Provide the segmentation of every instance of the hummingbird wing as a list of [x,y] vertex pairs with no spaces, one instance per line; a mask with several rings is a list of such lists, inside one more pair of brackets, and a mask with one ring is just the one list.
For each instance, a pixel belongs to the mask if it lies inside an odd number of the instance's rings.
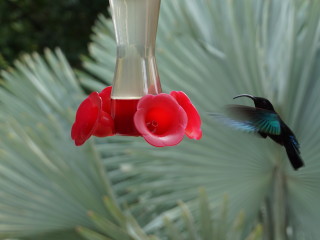
[[255,133],[259,131],[253,125],[246,122],[235,120],[226,116],[222,114],[216,113],[209,113],[209,115],[213,117],[220,122],[224,124],[237,130],[239,130],[250,133]]
[[279,116],[275,112],[259,108],[252,107],[239,105],[229,105],[226,110],[229,117],[233,119],[247,124],[251,126],[260,132],[268,134],[276,135],[280,135],[281,131],[281,124]]
[[271,111],[259,108],[245,106],[239,105],[228,105],[226,109],[226,115],[214,114],[209,114],[225,124],[238,130],[241,130],[247,132],[253,132],[257,133],[257,132],[264,134],[280,135],[281,131],[280,119],[276,113]]

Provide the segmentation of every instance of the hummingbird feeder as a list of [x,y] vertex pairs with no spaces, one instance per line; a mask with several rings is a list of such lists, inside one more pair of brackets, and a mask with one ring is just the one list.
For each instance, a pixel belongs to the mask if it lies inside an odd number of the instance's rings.
[[155,55],[155,45],[160,6],[160,0],[110,0],[110,4],[115,31],[117,47],[117,57],[113,85],[105,88],[100,93],[96,92],[91,93],[80,105],[76,114],[76,118],[71,130],[71,136],[77,146],[81,145],[91,136],[103,137],[115,135],[134,136],[142,136],[150,144],[157,147],[172,146],[180,143],[185,135],[192,139],[200,139],[202,135],[201,126],[201,119],[196,109],[186,94],[180,91],[173,91],[169,94],[162,93]]

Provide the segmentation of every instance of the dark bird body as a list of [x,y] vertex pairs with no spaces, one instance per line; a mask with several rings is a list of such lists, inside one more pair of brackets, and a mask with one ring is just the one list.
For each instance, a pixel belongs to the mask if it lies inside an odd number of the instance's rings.
[[293,168],[296,170],[305,165],[304,164],[300,155],[299,144],[294,134],[288,126],[284,122],[276,112],[273,107],[269,100],[260,97],[256,97],[246,94],[242,94],[233,98],[244,97],[249,97],[254,101],[255,107],[251,107],[240,105],[232,105],[227,107],[227,117],[221,116],[222,115],[210,114],[221,119],[224,123],[237,129],[249,132],[254,132],[258,133],[261,137],[265,138],[269,137],[276,142],[281,145],[285,147],[288,157]]

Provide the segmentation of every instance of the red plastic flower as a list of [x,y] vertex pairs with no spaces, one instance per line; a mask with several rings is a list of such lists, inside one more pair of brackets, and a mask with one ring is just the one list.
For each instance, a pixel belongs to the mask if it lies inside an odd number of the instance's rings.
[[[162,93],[157,95],[146,95],[139,100],[136,110],[132,109],[133,111],[127,116],[133,118],[134,124],[132,127],[150,144],[157,147],[171,146],[176,145],[182,141],[185,134],[190,138],[199,140],[202,136],[201,123],[201,119],[196,109],[186,94],[180,91],[173,91],[169,94]],[[111,115],[111,93],[112,87],[107,87],[100,93],[94,92],[89,95],[80,105],[77,111],[76,118],[71,130],[71,136],[77,146],[81,145],[92,135],[99,137],[111,136],[115,134],[115,124],[119,123],[118,128],[122,125],[123,119],[117,123],[117,116],[113,119]],[[128,128],[128,124],[124,127]],[[127,111],[125,107],[124,111]]]
[[134,122],[136,128],[148,143],[152,145],[157,147],[172,146],[177,144],[181,142],[184,136],[186,127],[188,121],[186,112],[182,108],[175,99],[175,98],[167,94],[162,93],[157,95],[147,95],[141,98],[139,102],[137,107],[137,111],[134,116]]
[[173,91],[169,94],[172,96],[176,99],[179,104],[185,111],[187,115],[188,119],[188,121],[187,126],[185,130],[185,134],[191,139],[195,139],[197,140],[201,139],[202,135],[201,124],[201,120],[200,116],[198,112],[187,95],[184,92],[180,91]]
[[103,137],[110,136],[114,135],[114,122],[110,114],[111,110],[111,97],[110,99],[111,91],[112,87],[107,87],[100,93],[94,92],[89,95],[80,105],[77,111],[76,115],[76,119],[72,127],[71,132],[71,136],[77,146],[82,145],[89,137],[93,135],[99,137]]

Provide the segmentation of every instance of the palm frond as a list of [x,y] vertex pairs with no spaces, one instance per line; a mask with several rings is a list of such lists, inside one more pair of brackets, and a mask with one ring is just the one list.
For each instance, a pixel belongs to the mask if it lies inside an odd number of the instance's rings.
[[112,214],[113,222],[101,215],[94,212],[89,212],[89,216],[95,226],[97,230],[93,230],[85,227],[79,227],[78,232],[84,237],[89,240],[106,240],[110,239],[132,240],[155,240],[158,238],[147,236],[144,232],[140,227],[132,216],[121,211],[115,203],[107,198],[104,198],[106,210]]
[[47,232],[71,229],[78,225],[92,226],[86,214],[88,210],[100,212],[105,216],[109,216],[104,207],[102,200],[103,196],[113,197],[112,193],[100,161],[91,143],[80,149],[74,146],[69,136],[70,127],[74,116],[74,111],[83,95],[76,78],[62,53],[58,50],[54,53],[47,50],[44,60],[37,54],[30,56],[25,56],[22,60],[15,63],[15,68],[2,73],[5,82],[0,90],[0,113],[1,117],[0,128],[1,135],[0,146],[0,237],[36,235]]
[[[229,239],[236,240],[244,239],[249,240],[258,240],[262,239],[262,229],[260,225],[257,225],[250,233],[247,237],[244,234],[245,225],[244,224],[244,214],[240,213],[236,219],[231,224],[227,223],[227,219],[226,214],[228,207],[225,199],[223,204],[217,210],[221,210],[221,215],[213,217],[213,213],[205,191],[201,188],[199,199],[196,200],[199,204],[198,213],[200,216],[200,222],[196,224],[190,211],[187,205],[182,202],[179,203],[179,218],[176,220],[183,224],[178,224],[165,217],[163,218],[164,224],[164,231],[166,234],[166,239],[179,240],[204,240],[208,239],[227,240]],[[95,213],[90,213],[90,216],[97,229],[97,230],[82,227],[78,228],[78,232],[84,237],[89,240],[106,240],[111,239],[134,240],[153,240],[160,239],[156,236],[146,235],[129,213],[125,213],[117,212],[117,218],[121,218],[117,225]],[[117,208],[106,199],[107,207],[108,210]]]

